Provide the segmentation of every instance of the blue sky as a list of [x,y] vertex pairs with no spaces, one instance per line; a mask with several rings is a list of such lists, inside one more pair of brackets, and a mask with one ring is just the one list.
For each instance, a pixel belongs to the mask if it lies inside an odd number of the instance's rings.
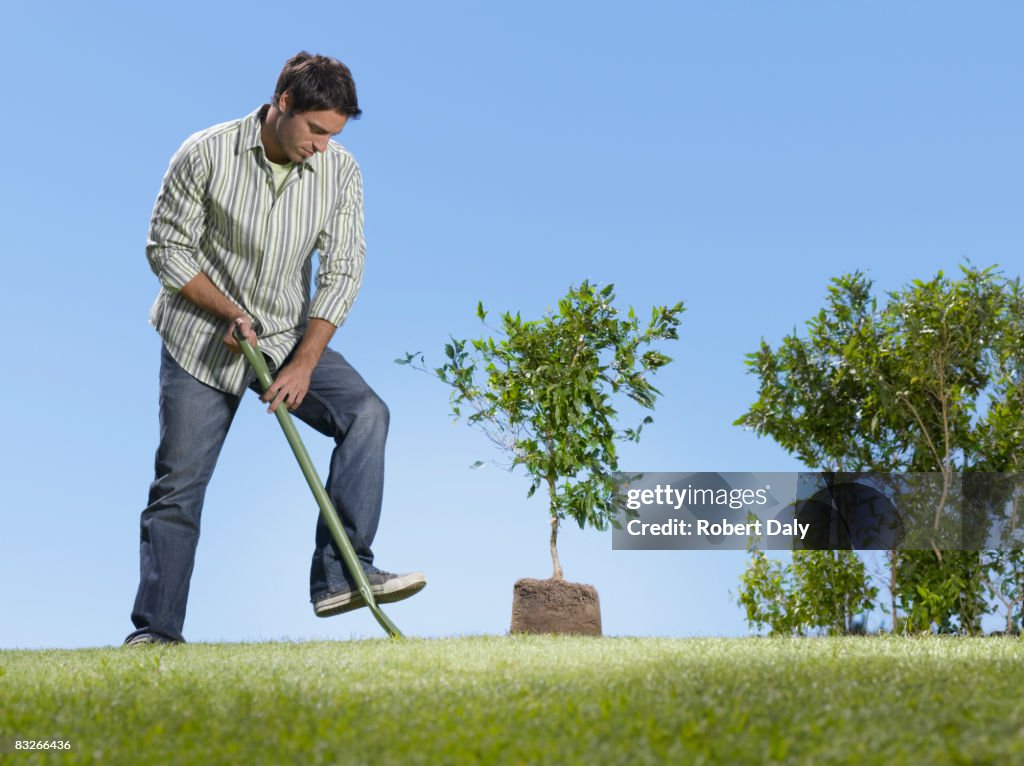
[[[885,291],[969,260],[1020,274],[1024,224],[1021,207],[1024,58],[1018,39],[1024,13],[1016,3],[751,3],[334,3],[291,11],[280,3],[21,4],[8,12],[2,58],[5,73],[2,302],[6,404],[0,459],[3,486],[0,543],[0,647],[75,647],[117,644],[127,632],[138,572],[138,515],[145,501],[156,443],[158,338],[146,318],[158,286],[145,261],[144,243],[154,197],[173,150],[193,131],[246,114],[268,99],[283,61],[302,48],[339,57],[353,69],[365,115],[339,138],[358,158],[365,177],[368,256],[364,285],[352,314],[333,342],[390,405],[392,416],[383,520],[375,547],[380,567],[427,572],[428,589],[387,612],[411,636],[441,636],[507,632],[514,580],[549,575],[546,510],[540,498],[526,500],[526,477],[471,463],[498,458],[482,435],[451,421],[442,384],[392,363],[407,350],[440,359],[447,335],[477,335],[476,304],[537,316],[582,279],[616,285],[621,307],[687,302],[673,363],[657,377],[664,396],[640,444],[621,449],[622,468],[640,471],[787,471],[802,467],[775,445],[731,425],[756,396],[742,359],[764,338],[775,342],[818,310],[831,276],[861,268]],[[308,567],[316,509],[275,422],[251,396],[243,403],[208,493],[185,633],[191,642],[382,636],[368,613],[316,620],[308,603]],[[614,552],[609,535],[565,526],[560,551],[567,578],[597,586],[607,635],[742,635],[747,632],[734,596],[745,559],[743,552]],[[304,428],[311,454],[324,467],[330,448]]]

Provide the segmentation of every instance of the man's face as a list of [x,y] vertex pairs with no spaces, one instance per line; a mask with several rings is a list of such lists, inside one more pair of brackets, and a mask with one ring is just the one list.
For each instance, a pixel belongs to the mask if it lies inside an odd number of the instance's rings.
[[276,124],[276,135],[279,145],[290,161],[302,162],[314,154],[326,150],[329,139],[341,132],[347,122],[348,117],[332,110],[309,111],[300,113],[291,112],[290,93],[286,92],[279,99],[278,104],[281,114]]

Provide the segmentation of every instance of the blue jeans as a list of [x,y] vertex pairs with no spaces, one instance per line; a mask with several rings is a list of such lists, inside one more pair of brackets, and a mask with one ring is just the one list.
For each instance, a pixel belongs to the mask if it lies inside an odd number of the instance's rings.
[[[163,347],[160,372],[160,442],[155,459],[155,479],[150,488],[148,505],[141,515],[140,582],[131,618],[137,630],[128,637],[146,633],[181,642],[189,587],[200,530],[200,518],[206,489],[241,398],[205,385],[183,370]],[[374,562],[371,547],[378,525],[382,501],[385,444],[389,422],[388,408],[340,354],[327,348],[312,374],[309,391],[293,415],[335,441],[326,488],[353,546],[365,569]],[[323,519],[318,515],[310,580],[311,598],[315,601],[327,593],[349,585],[344,563]],[[259,384],[254,380],[249,387],[258,392]]]

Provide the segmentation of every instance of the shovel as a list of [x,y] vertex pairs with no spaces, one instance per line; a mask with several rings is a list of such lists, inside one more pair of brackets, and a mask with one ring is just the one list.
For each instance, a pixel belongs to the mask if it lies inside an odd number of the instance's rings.
[[[403,634],[377,605],[366,576],[334,507],[323,486],[286,406],[282,404],[276,408],[275,413],[282,429],[316,500],[323,518],[337,545],[348,570],[366,604],[378,622],[391,638],[402,638]],[[273,380],[262,354],[252,347],[236,330],[235,336],[248,363],[253,368],[264,391],[272,385]]]

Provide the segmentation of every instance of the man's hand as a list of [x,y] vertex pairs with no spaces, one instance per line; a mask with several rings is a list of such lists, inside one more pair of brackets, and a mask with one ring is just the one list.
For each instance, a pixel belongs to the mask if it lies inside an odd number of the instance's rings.
[[244,314],[233,319],[230,324],[224,337],[223,342],[232,353],[241,354],[241,348],[234,334],[237,329],[251,346],[255,347],[258,341],[257,336],[252,327],[252,319]]
[[283,404],[293,411],[300,405],[309,389],[312,371],[316,365],[311,366],[295,359],[281,370],[270,387],[261,397],[261,401],[269,403],[268,412],[274,412],[278,406]]
[[336,328],[329,322],[320,318],[311,318],[305,333],[290,362],[284,366],[269,389],[261,396],[261,401],[269,404],[268,412],[274,412],[283,402],[291,411],[297,409],[308,392],[312,373]]

